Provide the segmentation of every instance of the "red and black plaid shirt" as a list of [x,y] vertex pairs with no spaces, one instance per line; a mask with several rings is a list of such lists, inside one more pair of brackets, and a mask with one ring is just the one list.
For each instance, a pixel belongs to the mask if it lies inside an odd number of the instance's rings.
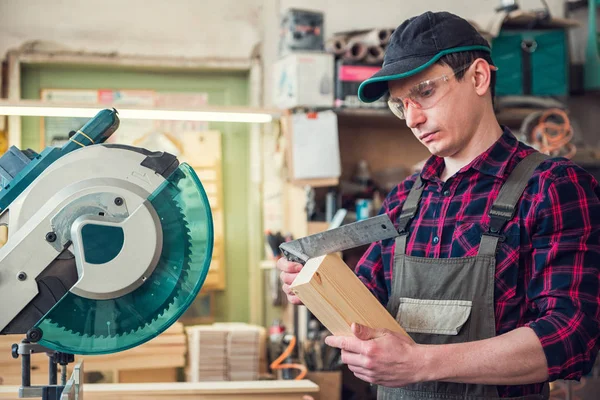
[[[577,379],[590,371],[597,355],[600,330],[600,187],[592,176],[569,160],[556,158],[543,162],[534,173],[521,199],[514,217],[503,229],[507,239],[499,245],[495,277],[495,322],[498,335],[528,325],[539,337],[547,358],[550,379]],[[517,162],[532,152],[531,148],[519,142],[506,127],[502,136],[494,145],[444,183],[439,178],[444,168],[444,159],[432,155],[420,173],[425,185],[419,209],[410,227],[407,245],[407,255],[434,258],[464,257],[477,255],[482,232],[489,227],[488,212],[500,189]],[[391,292],[391,281],[394,252],[394,238],[372,244],[357,265],[355,272],[384,306]],[[405,200],[416,179],[414,174],[389,193],[382,208],[396,224]],[[540,392],[543,384],[518,386],[498,386],[501,397],[520,396]]]

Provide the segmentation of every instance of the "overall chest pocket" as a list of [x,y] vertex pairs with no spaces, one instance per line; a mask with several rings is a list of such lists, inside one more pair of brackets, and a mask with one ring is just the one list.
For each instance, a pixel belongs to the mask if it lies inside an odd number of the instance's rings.
[[399,299],[399,305],[396,318],[404,329],[409,333],[419,333],[445,335],[458,335],[462,328],[469,318],[472,307],[472,301],[462,300],[445,300],[417,299],[404,297]]
[[460,257],[473,256],[477,255],[478,250],[482,235],[484,231],[484,227],[478,222],[457,222],[453,233],[450,253],[450,257]]
[[[473,256],[477,254],[483,233],[488,231],[488,226],[484,226],[479,222],[457,222],[452,238],[451,252],[450,257],[458,257]],[[513,221],[508,223],[503,230],[504,239],[498,244],[498,254],[509,251],[512,249],[518,249],[520,245],[520,228],[518,223]]]

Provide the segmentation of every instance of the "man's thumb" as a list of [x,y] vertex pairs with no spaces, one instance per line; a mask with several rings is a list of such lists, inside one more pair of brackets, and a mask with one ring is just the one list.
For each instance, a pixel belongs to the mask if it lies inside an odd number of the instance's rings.
[[383,330],[375,329],[371,328],[367,326],[356,323],[353,323],[351,328],[354,334],[358,339],[365,340],[373,339],[380,336],[384,334]]

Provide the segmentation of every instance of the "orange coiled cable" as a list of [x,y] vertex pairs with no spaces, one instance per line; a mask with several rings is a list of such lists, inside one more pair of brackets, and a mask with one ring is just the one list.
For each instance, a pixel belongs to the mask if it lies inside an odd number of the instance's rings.
[[[529,140],[540,152],[553,156],[557,156],[561,155],[566,158],[572,158],[576,152],[576,146],[570,142],[573,136],[573,131],[567,114],[562,109],[549,109],[541,115],[537,124],[532,130]],[[553,122],[549,120],[551,118],[554,120],[559,120],[562,122]]]
[[296,363],[281,364],[283,360],[287,358],[291,353],[296,343],[296,337],[290,334],[291,338],[289,345],[279,357],[270,364],[270,368],[273,370],[282,369],[296,369],[300,370],[300,374],[293,379],[296,380],[300,380],[304,378],[307,373],[307,369],[305,365]]

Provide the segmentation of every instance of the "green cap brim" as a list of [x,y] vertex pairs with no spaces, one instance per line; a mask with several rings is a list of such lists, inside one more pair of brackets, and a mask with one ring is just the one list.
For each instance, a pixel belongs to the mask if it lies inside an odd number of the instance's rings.
[[417,74],[432,65],[445,55],[458,52],[471,51],[484,51],[491,52],[490,47],[479,45],[467,46],[453,48],[444,50],[431,57],[415,57],[403,59],[383,66],[381,69],[370,78],[361,83],[358,90],[358,96],[361,101],[367,103],[371,103],[381,98],[388,90],[387,82],[394,80],[402,79]]

